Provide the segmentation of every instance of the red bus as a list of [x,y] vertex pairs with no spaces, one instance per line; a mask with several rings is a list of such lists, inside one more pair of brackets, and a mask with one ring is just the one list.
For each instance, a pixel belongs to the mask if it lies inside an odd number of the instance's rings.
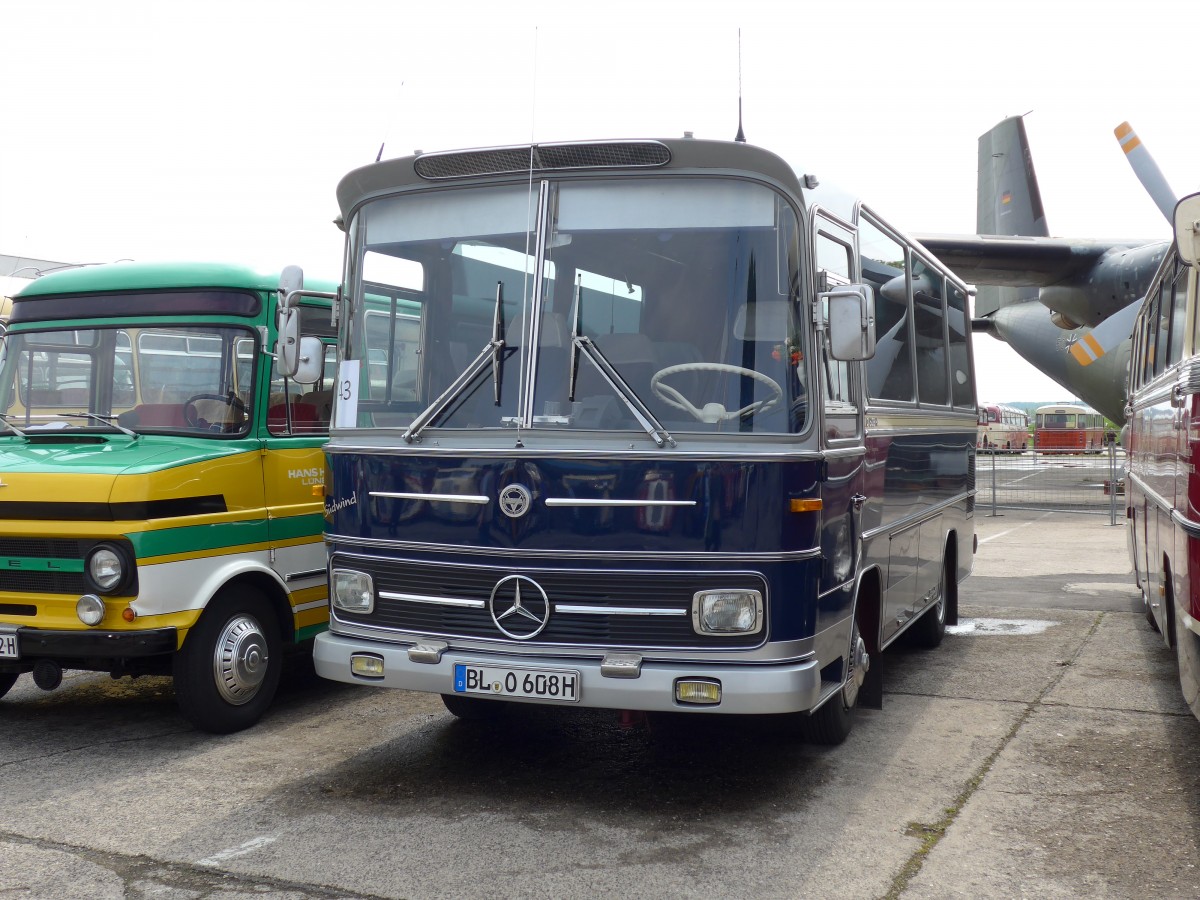
[[1057,404],[1037,408],[1035,412],[1035,424],[1034,443],[1035,450],[1054,450],[1098,451],[1104,446],[1106,430],[1104,416],[1089,407],[1073,404]]
[[[1197,292],[1196,261],[1191,222],[1200,216],[1200,196],[1182,200],[1177,211],[1179,250],[1172,249],[1159,268],[1139,312],[1132,335],[1125,444],[1128,456],[1126,482],[1129,550],[1149,625],[1161,634],[1164,644],[1176,651],[1183,697],[1193,713],[1200,719],[1200,586],[1190,573],[1200,570],[1200,439],[1200,386],[1189,377],[1200,353],[1200,338],[1193,330]],[[1185,223],[1179,214],[1192,216]]]
[[978,449],[1013,450],[1026,450],[1030,442],[1028,414],[1024,410],[1001,404],[981,404],[979,409],[977,444]]

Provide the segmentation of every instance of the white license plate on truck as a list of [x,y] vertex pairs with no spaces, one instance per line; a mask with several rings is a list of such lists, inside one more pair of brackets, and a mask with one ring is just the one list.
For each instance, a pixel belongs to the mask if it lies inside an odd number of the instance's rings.
[[0,659],[19,659],[19,654],[16,633],[10,633],[0,632]]
[[454,665],[454,692],[465,694],[481,694],[497,697],[516,697],[573,702],[578,700],[580,685],[580,675],[578,671],[533,669],[487,666],[468,663],[462,663]]

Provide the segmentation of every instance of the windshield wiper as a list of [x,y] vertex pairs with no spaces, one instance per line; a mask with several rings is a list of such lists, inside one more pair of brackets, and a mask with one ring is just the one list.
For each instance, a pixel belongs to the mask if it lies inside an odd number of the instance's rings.
[[112,427],[136,440],[140,436],[138,432],[134,431],[119,424],[114,416],[102,416],[97,414],[82,412],[64,413],[56,413],[55,416],[66,417],[83,417],[95,420]]
[[10,431],[15,434],[24,438],[28,439],[27,434],[22,430],[18,428],[9,421],[7,415],[0,415],[0,424],[2,424]]
[[572,314],[571,349],[569,364],[569,402],[574,402],[578,370],[578,361],[580,353],[589,360],[647,433],[660,448],[668,444],[675,448],[676,441],[614,367],[590,338],[580,333],[581,299],[582,284],[579,278],[576,285]]
[[402,435],[404,442],[411,443],[418,439],[420,432],[462,394],[463,390],[490,364],[493,369],[494,395],[496,405],[500,405],[501,391],[501,368],[502,352],[506,345],[503,335],[503,282],[497,282],[492,340],[485,345],[477,356],[443,393],[436,398],[410,425]]

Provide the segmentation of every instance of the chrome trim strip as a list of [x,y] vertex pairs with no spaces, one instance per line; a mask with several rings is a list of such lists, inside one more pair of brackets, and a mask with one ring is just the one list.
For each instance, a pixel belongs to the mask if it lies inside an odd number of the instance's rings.
[[1200,523],[1183,516],[1177,509],[1171,509],[1171,519],[1185,532],[1189,538],[1196,539],[1200,539]]
[[338,618],[338,611],[335,607],[331,612],[331,632],[341,636],[397,645],[412,645],[445,640],[451,649],[461,652],[476,652],[502,654],[518,660],[530,655],[551,656],[568,660],[574,658],[601,658],[609,652],[636,652],[642,655],[644,661],[688,661],[711,664],[726,662],[754,665],[802,662],[816,658],[812,639],[774,643],[762,643],[744,650],[706,647],[699,644],[689,647],[644,649],[597,645],[537,644],[519,644],[511,641],[463,638],[456,636],[404,631],[345,621]]
[[478,609],[486,608],[486,601],[464,598],[440,597],[395,592],[379,591],[380,599],[395,600],[425,604]]
[[970,497],[975,496],[976,492],[973,488],[930,508],[923,509],[918,513],[893,521],[864,532],[862,536],[862,540],[870,540],[883,534],[889,534],[918,524],[934,517],[944,511],[967,501]]
[[1129,471],[1126,476],[1135,484],[1145,497],[1161,510],[1170,511],[1173,518],[1176,513],[1175,506],[1162,495],[1150,487],[1146,481],[1135,472]]
[[554,603],[554,611],[572,614],[597,615],[663,616],[687,616],[689,613],[687,609],[642,608],[634,607],[627,608],[602,606],[588,606]]
[[490,498],[483,495],[469,495],[399,492],[379,492],[371,491],[368,496],[381,498],[412,500],[424,500],[434,502],[446,502],[463,503],[479,505],[485,505],[490,502]]
[[697,505],[697,501],[691,500],[636,500],[602,499],[546,498],[544,502],[547,507],[693,507]]
[[300,572],[290,573],[284,576],[285,583],[318,577],[324,577],[327,573],[326,569],[324,567],[316,569],[308,570]]
[[[688,561],[750,563],[789,562],[821,558],[820,548],[792,551],[766,552],[701,552],[691,553],[652,551],[631,551],[545,550],[521,548],[521,558],[544,560],[602,560],[606,559],[679,562]],[[502,552],[502,548],[415,542],[326,533],[325,538],[327,547],[332,544],[351,545],[356,549],[366,548],[424,554],[455,554],[496,558]],[[338,553],[354,555],[352,551],[338,549]],[[421,558],[420,562],[432,562]]]
[[[426,442],[420,446],[366,445],[329,442],[323,446],[327,452],[338,454],[402,456],[441,456],[490,458],[494,457],[532,459],[561,459],[566,458],[640,460],[661,462],[664,457],[661,453],[652,455],[640,450],[624,450],[586,449],[567,449],[559,447],[531,448],[527,445],[518,450],[511,446],[483,448],[477,446],[450,447],[443,444],[435,447]],[[823,451],[787,449],[765,452],[742,449],[723,451],[709,446],[706,450],[687,450],[671,449],[670,460],[706,462],[721,461],[761,462],[766,461],[819,461],[827,457]],[[529,441],[529,434],[522,434],[523,441]]]
[[314,601],[297,605],[292,607],[293,613],[297,613],[310,610],[310,609],[325,608],[329,607],[329,599],[322,599],[324,600]]
[[845,448],[833,448],[827,449],[824,453],[825,458],[832,459],[854,458],[867,455],[865,446],[856,446]]

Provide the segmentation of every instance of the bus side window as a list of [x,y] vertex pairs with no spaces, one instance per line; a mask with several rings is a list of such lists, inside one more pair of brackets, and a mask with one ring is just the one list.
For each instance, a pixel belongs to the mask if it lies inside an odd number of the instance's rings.
[[1160,291],[1151,295],[1145,318],[1144,343],[1144,354],[1143,383],[1148,382],[1154,377],[1156,370],[1156,358],[1158,351],[1157,344]]
[[969,408],[975,404],[969,347],[969,324],[967,316],[967,293],[948,281],[948,292],[947,305],[951,400],[954,407]]
[[914,399],[915,383],[912,352],[913,338],[906,270],[906,253],[901,244],[865,218],[860,222],[859,233],[862,281],[873,286],[876,302],[876,323],[877,345],[875,356],[866,363],[869,396],[873,398],[910,402]]
[[913,305],[916,339],[918,400],[923,404],[946,406],[949,402],[947,352],[945,330],[944,277],[914,254],[910,254],[910,270],[913,274]]
[[[816,240],[817,266],[823,282],[819,287],[824,290],[835,284],[848,284],[850,280],[850,247],[824,234],[818,234]],[[826,347],[822,346],[820,353],[822,376],[825,383],[824,395],[826,403],[854,404],[849,377],[849,362],[829,358]],[[823,309],[822,322],[826,319]]]
[[1184,338],[1187,307],[1186,299],[1187,279],[1188,268],[1177,263],[1175,276],[1171,283],[1167,286],[1166,290],[1170,297],[1171,318],[1170,335],[1169,364],[1178,363],[1183,357]]

